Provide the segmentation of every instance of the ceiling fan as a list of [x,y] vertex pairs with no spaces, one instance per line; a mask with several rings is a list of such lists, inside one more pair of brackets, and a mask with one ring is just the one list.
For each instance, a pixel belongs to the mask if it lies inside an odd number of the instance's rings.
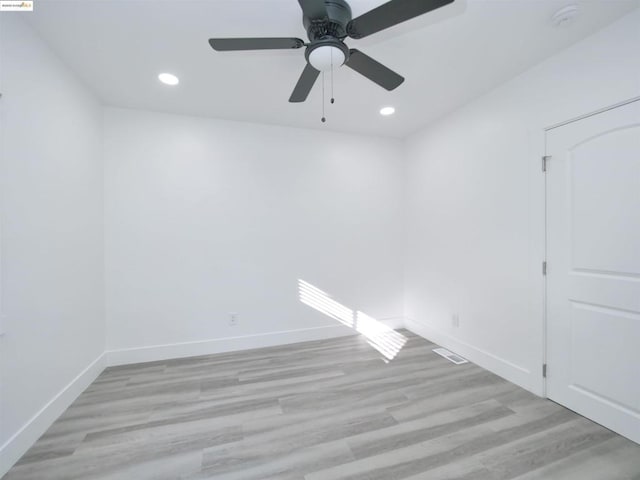
[[394,90],[404,81],[403,77],[360,51],[355,49],[350,49],[344,42],[345,38],[360,39],[395,25],[439,8],[453,2],[455,0],[392,0],[354,19],[349,4],[344,0],[298,0],[303,13],[303,24],[307,32],[309,44],[298,38],[212,38],[208,42],[215,51],[261,50],[274,49],[298,49],[306,46],[305,55],[307,63],[288,102],[304,102],[321,72],[344,65],[349,67],[387,90]]

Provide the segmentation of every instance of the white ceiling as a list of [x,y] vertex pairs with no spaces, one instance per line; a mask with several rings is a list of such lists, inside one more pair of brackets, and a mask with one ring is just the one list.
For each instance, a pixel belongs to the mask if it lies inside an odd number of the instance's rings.
[[[403,137],[573,43],[638,7],[638,0],[457,0],[454,4],[359,41],[348,40],[349,46],[358,48],[406,77],[404,85],[389,93],[344,66],[334,73],[335,105],[327,105],[327,124],[321,124],[321,82],[317,83],[305,104],[290,104],[287,100],[304,66],[304,50],[218,53],[207,44],[208,37],[259,36],[297,36],[307,41],[297,0],[38,0],[33,14],[24,16],[61,57],[107,105],[254,122]],[[568,4],[579,4],[580,17],[569,27],[553,28],[550,18],[555,11]],[[351,0],[354,17],[378,5],[385,0]],[[157,81],[157,73],[168,71],[180,76],[180,86],[166,87]],[[377,111],[384,105],[395,105],[397,112],[393,117],[381,117]]]

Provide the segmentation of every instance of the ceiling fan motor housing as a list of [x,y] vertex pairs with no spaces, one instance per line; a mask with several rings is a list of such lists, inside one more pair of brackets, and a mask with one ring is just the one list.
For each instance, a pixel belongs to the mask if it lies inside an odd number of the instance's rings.
[[307,32],[309,39],[312,43],[327,37],[342,38],[347,35],[347,25],[352,18],[352,13],[349,4],[344,0],[325,0],[325,4],[327,17],[323,19],[311,19],[303,15],[303,24]]

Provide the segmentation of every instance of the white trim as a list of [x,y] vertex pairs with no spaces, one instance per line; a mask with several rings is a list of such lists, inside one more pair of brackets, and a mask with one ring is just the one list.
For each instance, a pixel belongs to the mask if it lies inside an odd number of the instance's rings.
[[106,365],[106,358],[103,352],[58,393],[0,447],[0,478],[4,475],[27,451],[53,423],[102,372]]
[[592,116],[614,109],[637,101],[640,101],[640,97],[633,97],[633,98],[625,100],[609,106],[604,107],[594,111],[555,124],[545,128],[545,132],[574,122],[579,121]]
[[[328,325],[325,326],[232,337],[220,338],[189,342],[147,346],[113,350],[106,350],[107,366],[113,366],[205,355],[275,346],[337,337],[358,334],[354,329],[341,325]],[[392,328],[401,328],[404,323],[401,318],[389,318],[380,321]]]
[[[539,184],[533,180],[535,186],[532,190],[532,198],[530,206],[532,212],[538,212],[537,208],[541,208],[541,216],[532,216],[536,221],[531,224],[536,226],[531,230],[537,234],[531,236],[533,248],[530,257],[531,261],[540,257],[545,266],[545,272],[540,277],[540,285],[535,280],[535,266],[531,264],[530,273],[530,279],[533,273],[532,285],[539,286],[541,290],[535,290],[536,298],[532,304],[533,308],[540,307],[535,316],[540,318],[542,323],[540,343],[541,353],[540,377],[538,378],[537,383],[540,395],[546,398],[547,394],[546,370],[547,356],[547,315],[546,311],[547,281],[546,267],[548,269],[547,260],[547,179],[548,166],[545,162],[545,170],[532,178],[541,177],[542,189],[536,188]],[[538,158],[547,157],[547,129],[541,131],[542,137],[537,139],[541,143]]]
[[446,348],[465,358],[487,370],[498,375],[507,380],[538,395],[542,394],[539,386],[539,382],[535,382],[529,370],[460,340],[427,324],[410,319],[405,319],[405,328],[422,337],[430,341]]
[[395,330],[405,328],[405,318],[403,317],[388,317],[386,318],[378,318],[377,320],[386,325],[386,326]]

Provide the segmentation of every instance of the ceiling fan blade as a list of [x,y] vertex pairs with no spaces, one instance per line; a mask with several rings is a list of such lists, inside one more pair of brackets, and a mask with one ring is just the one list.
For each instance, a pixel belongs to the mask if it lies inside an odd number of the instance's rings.
[[222,38],[220,39],[209,39],[209,43],[212,48],[217,51],[229,51],[252,50],[279,49],[297,49],[303,47],[305,44],[303,40],[296,38]]
[[320,72],[307,63],[300,77],[289,100],[289,102],[295,103],[304,102],[308,96]]
[[350,21],[347,27],[348,35],[352,38],[357,39],[365,37],[413,18],[437,9],[455,1],[453,0],[392,0]]
[[304,16],[312,20],[322,19],[328,16],[328,14],[324,0],[298,0],[299,3],[303,11]]
[[387,90],[392,90],[396,88],[404,82],[404,78],[380,63],[363,53],[355,49],[351,49],[349,58],[345,65],[354,70]]

